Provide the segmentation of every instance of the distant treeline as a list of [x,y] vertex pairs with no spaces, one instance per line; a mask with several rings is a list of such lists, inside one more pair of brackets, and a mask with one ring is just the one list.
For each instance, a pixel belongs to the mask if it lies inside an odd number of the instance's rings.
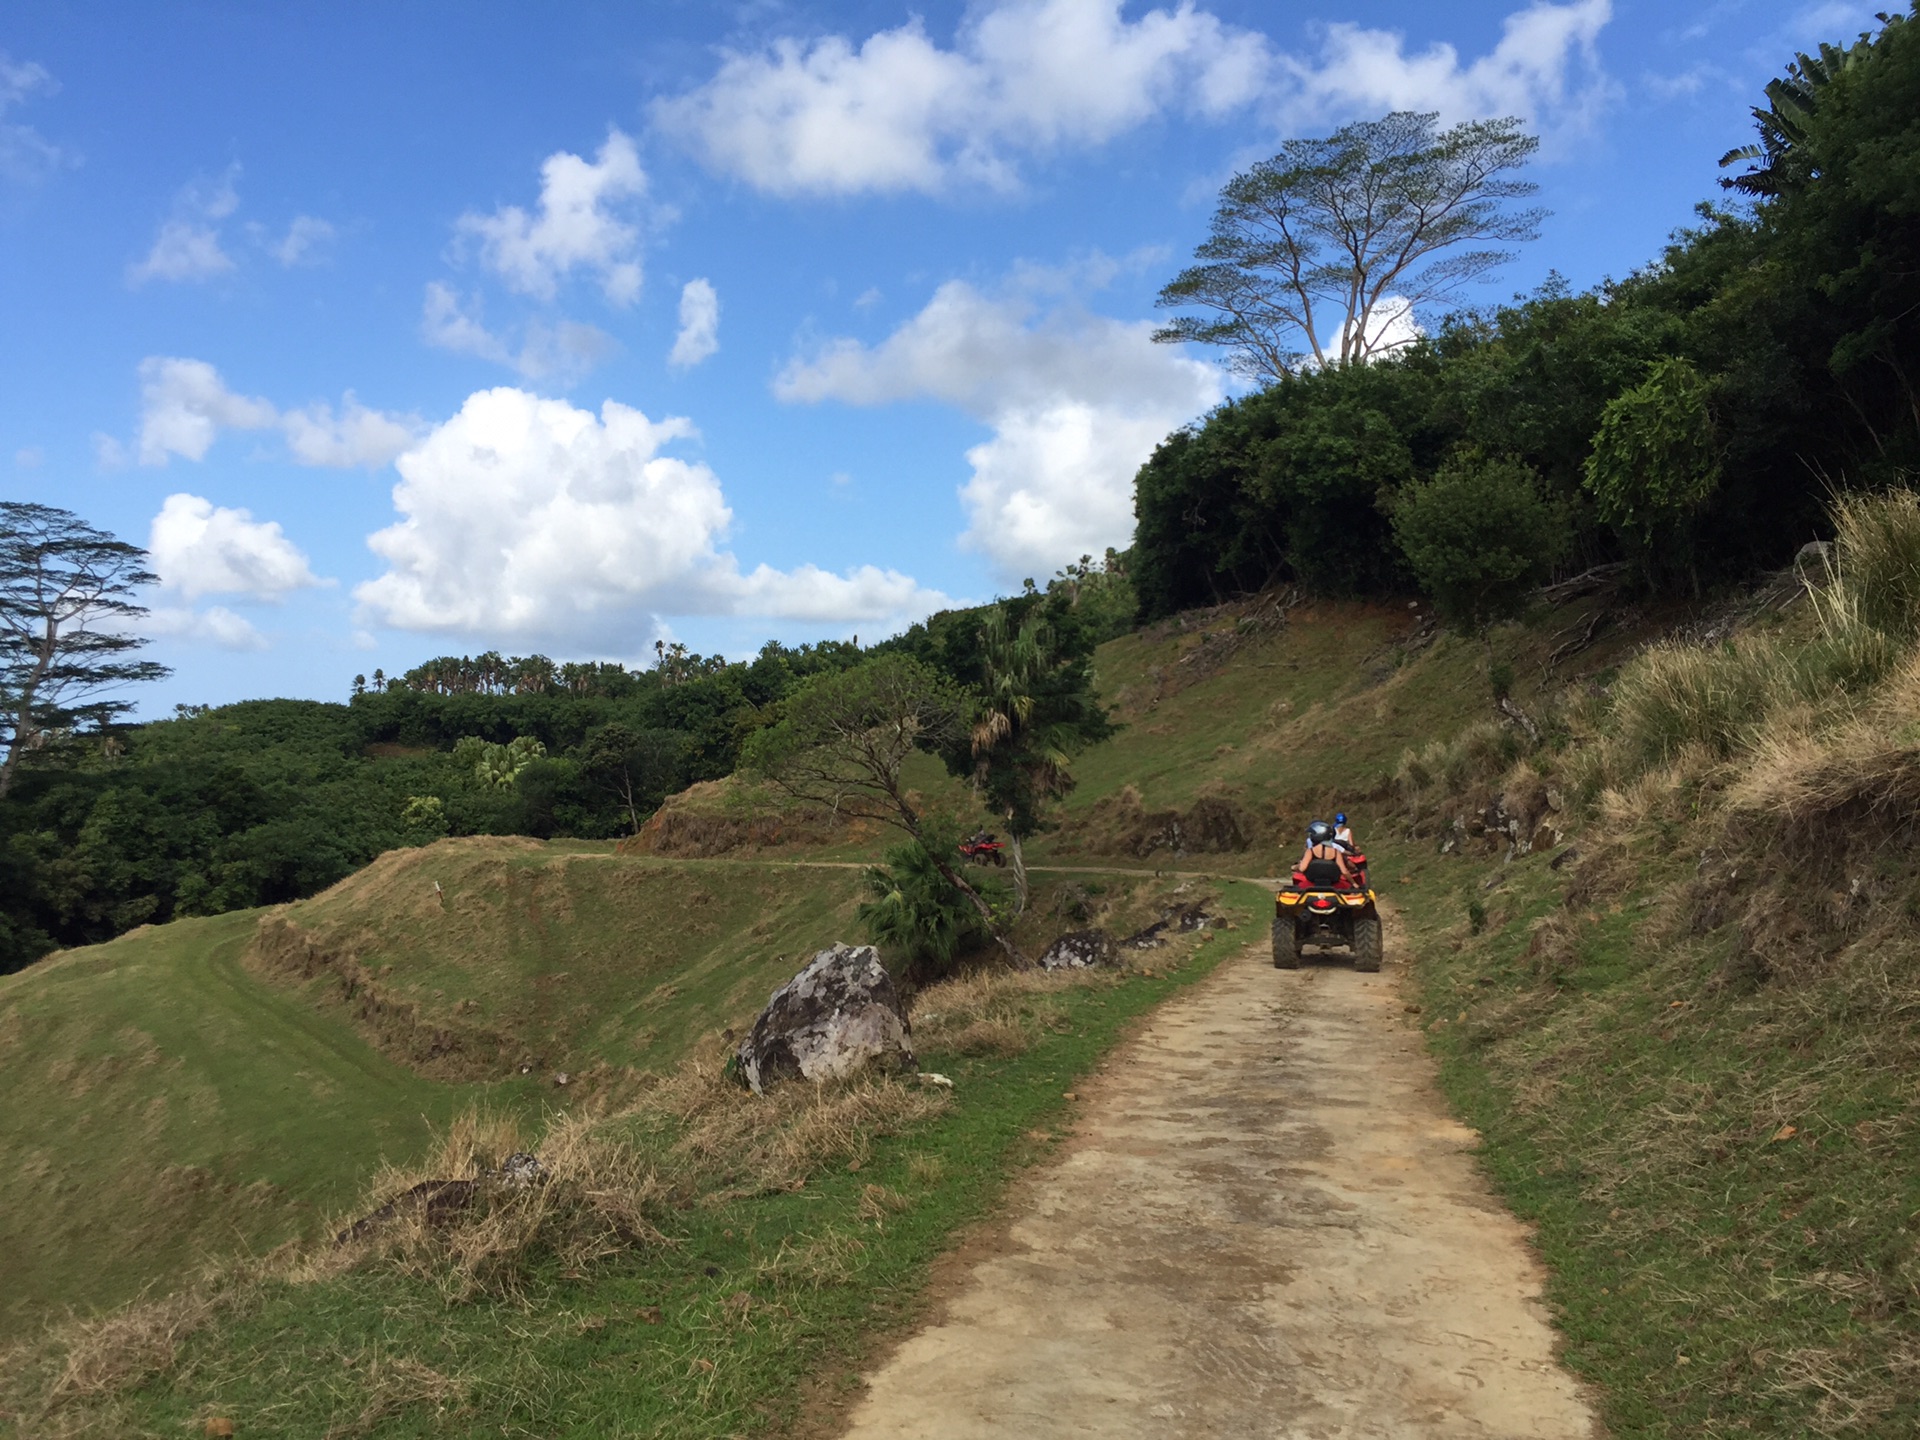
[[[970,688],[982,683],[979,636],[988,607],[942,613],[875,647],[837,640],[794,646],[770,643],[750,660],[732,662],[663,644],[649,669],[490,654],[439,657],[375,688],[359,680],[346,704],[269,699],[216,707],[185,707],[171,720],[59,734],[31,753],[0,809],[0,973],[18,969],[54,948],[101,942],[139,924],[292,900],[326,888],[386,850],[458,833],[609,838],[635,831],[669,793],[734,772],[745,737],[778,718],[780,700],[813,677],[845,670],[876,654],[904,650]],[[1117,557],[1070,566],[1049,584],[1002,603],[1016,621],[1040,610],[1066,664],[1053,681],[1086,690],[1093,646],[1128,627],[1136,602]]]
[[[1169,436],[1137,477],[1133,571],[1143,620],[1294,579],[1345,594],[1500,586],[1504,563],[1528,583],[1605,560],[1631,559],[1654,587],[1690,587],[1780,562],[1822,531],[1830,491],[1908,483],[1920,465],[1920,155],[1920,23],[1896,15],[1872,38],[1800,58],[1756,112],[1760,141],[1731,158],[1730,205],[1707,205],[1646,269],[1581,294],[1558,282],[1492,313],[1460,315],[1385,362],[1309,370],[1220,407],[1203,423]],[[1510,553],[1490,566],[1475,553],[1507,543]]]

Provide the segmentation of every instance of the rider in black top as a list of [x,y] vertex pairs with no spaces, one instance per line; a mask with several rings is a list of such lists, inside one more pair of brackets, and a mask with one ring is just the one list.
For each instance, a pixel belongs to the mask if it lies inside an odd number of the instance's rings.
[[1345,848],[1335,840],[1333,828],[1322,821],[1315,820],[1308,828],[1306,848],[1295,869],[1304,874],[1310,884],[1329,885],[1353,879],[1356,872],[1348,860]]

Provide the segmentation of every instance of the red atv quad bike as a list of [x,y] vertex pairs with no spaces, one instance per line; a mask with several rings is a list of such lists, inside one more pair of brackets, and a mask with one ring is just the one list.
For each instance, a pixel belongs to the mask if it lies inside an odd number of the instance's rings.
[[1006,861],[1003,843],[994,834],[980,834],[963,841],[959,844],[959,854],[968,862],[1005,867]]
[[1383,950],[1382,927],[1374,893],[1367,883],[1365,856],[1353,853],[1347,857],[1356,874],[1351,882],[1344,879],[1328,884],[1310,882],[1304,872],[1294,871],[1290,888],[1276,892],[1276,911],[1272,929],[1273,965],[1286,970],[1299,968],[1305,947],[1309,944],[1349,948],[1356,971],[1370,973],[1380,971]]

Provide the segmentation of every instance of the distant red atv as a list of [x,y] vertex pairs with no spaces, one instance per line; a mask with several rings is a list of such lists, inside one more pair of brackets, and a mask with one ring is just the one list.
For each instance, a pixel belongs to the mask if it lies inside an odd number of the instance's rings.
[[1344,946],[1350,950],[1357,972],[1378,972],[1382,957],[1382,925],[1374,893],[1366,877],[1366,856],[1354,853],[1347,857],[1356,874],[1352,881],[1315,882],[1296,870],[1290,888],[1276,893],[1276,911],[1272,933],[1274,966],[1285,969],[1299,968],[1305,945]]
[[963,859],[971,863],[986,864],[1003,867],[1006,863],[1004,846],[997,836],[988,832],[981,832],[959,843],[959,852]]

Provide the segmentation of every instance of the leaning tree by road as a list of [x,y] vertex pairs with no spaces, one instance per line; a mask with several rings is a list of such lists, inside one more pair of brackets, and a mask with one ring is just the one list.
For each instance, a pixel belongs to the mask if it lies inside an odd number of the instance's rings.
[[1468,121],[1439,132],[1435,113],[1394,112],[1378,120],[1349,124],[1325,138],[1289,140],[1279,154],[1228,181],[1197,260],[1161,290],[1158,305],[1206,313],[1178,315],[1153,337],[1162,342],[1194,341],[1226,347],[1233,369],[1265,382],[1279,381],[1304,366],[1337,367],[1363,362],[1406,343],[1410,318],[1507,261],[1512,243],[1536,238],[1543,209],[1508,209],[1508,202],[1532,194],[1538,187],[1512,176],[1539,147],[1517,118]]
[[938,753],[965,739],[975,706],[971,697],[939,672],[904,654],[878,656],[850,669],[816,676],[783,701],[780,721],[753,734],[743,752],[744,768],[794,797],[844,815],[878,820],[905,831],[916,842],[940,877],[965,899],[1012,963],[1023,969],[1027,963],[992,907],[962,875],[944,845],[928,840],[925,817],[909,794],[901,771],[915,750]]
[[158,663],[127,658],[147,641],[125,632],[128,624],[147,612],[131,598],[137,589],[158,579],[144,568],[145,551],[92,527],[67,510],[30,503],[0,501],[0,746],[0,798],[10,791],[21,757],[44,741],[49,732],[86,723],[104,724],[131,708],[128,702],[104,698],[106,692],[127,684],[165,677],[169,670]]

